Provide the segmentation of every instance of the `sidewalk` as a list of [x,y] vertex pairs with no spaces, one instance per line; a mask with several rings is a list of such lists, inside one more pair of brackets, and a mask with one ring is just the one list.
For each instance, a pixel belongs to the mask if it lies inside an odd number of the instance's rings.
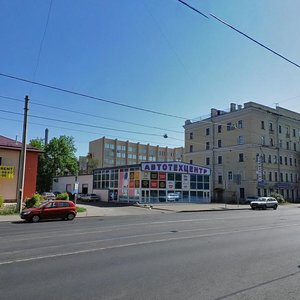
[[[241,205],[218,203],[203,204],[181,203],[148,204],[129,205],[129,206],[124,205],[122,206],[110,206],[107,204],[92,203],[94,204],[78,204],[78,206],[86,208],[86,212],[78,213],[76,218],[87,217],[95,217],[116,216],[139,215],[148,214],[171,213],[197,212],[218,211],[248,210],[250,210],[250,206],[241,204]],[[2,221],[13,222],[22,221],[18,215],[8,215],[4,216],[0,215],[0,222]],[[290,204],[286,205],[281,205],[278,209],[291,208],[300,208],[300,204]]]

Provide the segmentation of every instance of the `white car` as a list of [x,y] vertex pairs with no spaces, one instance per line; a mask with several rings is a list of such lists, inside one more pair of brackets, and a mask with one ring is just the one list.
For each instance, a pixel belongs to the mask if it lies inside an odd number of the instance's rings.
[[50,192],[43,192],[42,195],[43,199],[46,200],[54,200],[56,199],[56,195],[54,193]]
[[178,201],[180,198],[180,194],[178,193],[168,193],[167,197],[167,201]]
[[251,201],[250,205],[253,210],[257,208],[263,209],[272,208],[275,210],[277,209],[278,205],[278,201],[273,197],[259,197],[257,200]]
[[87,195],[82,195],[80,199],[82,201],[89,201],[87,202],[92,201],[100,201],[100,197],[98,195],[94,194],[85,194]]

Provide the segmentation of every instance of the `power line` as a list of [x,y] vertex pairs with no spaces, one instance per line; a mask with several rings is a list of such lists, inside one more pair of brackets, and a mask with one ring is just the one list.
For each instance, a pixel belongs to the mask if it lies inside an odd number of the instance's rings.
[[55,90],[62,92],[67,93],[86,98],[107,103],[124,107],[132,109],[150,113],[160,115],[166,116],[174,118],[186,120],[188,118],[180,116],[164,113],[152,110],[139,107],[122,103],[110,100],[97,97],[67,89],[54,86],[34,81],[18,77],[11,75],[0,73],[0,76],[11,79],[28,83],[36,85],[50,89]]
[[299,68],[300,68],[300,65],[294,62],[282,55],[268,47],[258,41],[246,34],[234,27],[228,23],[227,23],[214,15],[210,13],[211,16],[220,22],[225,25],[242,35],[249,39],[255,43],[269,51],[283,59],[288,62],[294,65]]
[[[267,50],[281,58],[286,61],[290,63],[299,68],[300,68],[300,65],[296,63],[284,56],[270,48],[253,38],[228,23],[211,13],[209,15],[218,21],[232,29],[250,40]],[[201,12],[190,5],[181,0],[177,0],[181,3],[185,5],[191,9],[195,11],[199,14],[209,19],[208,16],[207,16]]]
[[[146,125],[138,123],[121,120],[117,119],[109,118],[93,114],[87,113],[82,112],[74,110],[64,108],[50,105],[42,104],[37,102],[31,101],[31,105],[35,105],[50,108],[56,109],[57,110],[69,112],[81,115],[94,117],[97,118],[123,123],[148,128],[160,130],[177,133],[184,133],[181,131],[175,130],[158,127],[154,126]],[[19,99],[0,95],[0,98],[8,99],[14,101],[22,102],[23,103],[24,101]]]
[[[42,49],[44,42],[49,21],[51,12],[52,4],[53,0],[50,0],[50,4],[48,10],[46,22],[42,38],[41,40],[39,49],[38,54],[37,61],[33,76],[33,80],[35,80],[36,74],[39,66],[41,54],[42,53]],[[29,95],[30,93],[31,95],[32,86],[31,84]]]
[[179,2],[186,6],[195,11],[204,17],[208,19],[209,19],[209,17],[195,8],[191,6],[185,2],[181,0],[178,0]]
[[[28,114],[28,118],[29,117],[46,120],[51,121],[59,122],[63,123],[67,123],[69,124],[83,126],[87,127],[96,128],[114,131],[129,133],[144,135],[153,136],[162,137],[162,135],[158,134],[141,132],[125,130],[123,129],[119,129],[107,127],[100,126],[82,123],[69,121],[65,120],[61,120],[52,118],[44,117],[33,115]],[[14,112],[0,109],[0,112],[3,112],[18,115],[23,115],[22,113]]]
[[[105,134],[99,133],[100,132],[95,132],[84,130],[59,126],[56,126],[52,124],[45,124],[33,122],[28,122],[28,124],[33,125],[41,126],[49,128],[55,128],[78,132],[92,134],[99,136],[105,136]],[[15,120],[10,118],[0,117],[0,119],[15,122],[21,123],[24,121],[19,120]],[[111,135],[106,135],[107,136],[113,138],[124,139],[128,139],[127,137],[123,137]],[[149,143],[149,140],[145,141],[146,140],[129,139],[132,141],[140,142]],[[167,144],[170,146],[174,147],[178,147],[178,145]],[[151,144],[160,144],[157,142],[151,142]],[[182,139],[181,142],[183,141]]]

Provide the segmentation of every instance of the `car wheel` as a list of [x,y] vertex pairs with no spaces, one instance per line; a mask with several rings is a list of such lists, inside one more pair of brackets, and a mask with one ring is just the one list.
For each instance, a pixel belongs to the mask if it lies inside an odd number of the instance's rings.
[[36,223],[40,220],[40,216],[36,215],[33,215],[31,219],[31,222]]
[[276,210],[277,209],[277,205],[274,205],[273,209]]
[[76,217],[75,216],[73,213],[69,213],[67,216],[67,220],[71,221],[72,220]]
[[267,208],[267,206],[265,205],[261,208],[264,210],[268,209]]
[[251,207],[252,210],[255,210],[255,207]]

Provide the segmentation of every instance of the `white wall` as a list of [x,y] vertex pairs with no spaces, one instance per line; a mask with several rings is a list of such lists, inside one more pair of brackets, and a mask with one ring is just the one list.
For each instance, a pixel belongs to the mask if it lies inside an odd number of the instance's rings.
[[[53,184],[52,191],[65,192],[67,184],[71,184],[71,191],[75,190],[74,189],[75,180],[75,176],[63,176],[61,177],[55,177],[53,180]],[[93,175],[79,175],[77,176],[77,180],[79,183],[79,193],[83,192],[82,191],[82,186],[85,184],[89,185],[88,186],[88,193],[93,193]]]

